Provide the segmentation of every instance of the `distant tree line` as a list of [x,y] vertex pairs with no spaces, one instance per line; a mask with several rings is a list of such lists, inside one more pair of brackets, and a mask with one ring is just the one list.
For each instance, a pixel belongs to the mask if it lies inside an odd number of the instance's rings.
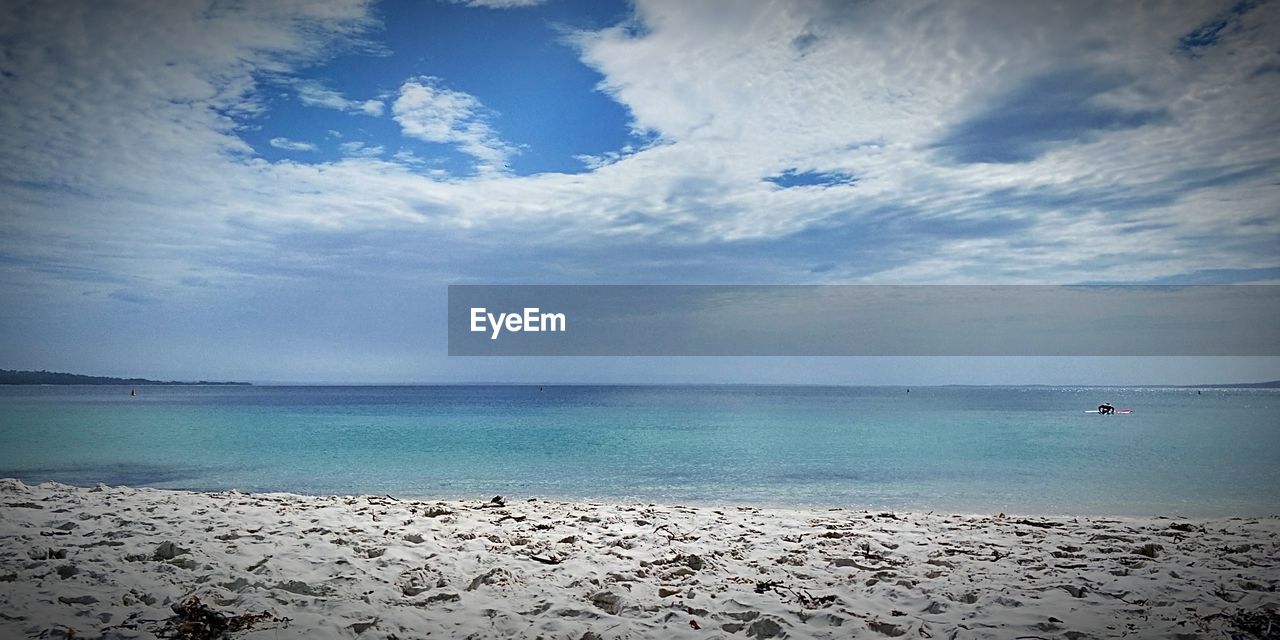
[[245,382],[220,382],[198,381],[194,382],[172,381],[159,381],[142,378],[122,378],[43,371],[0,370],[0,384],[15,385],[249,385]]

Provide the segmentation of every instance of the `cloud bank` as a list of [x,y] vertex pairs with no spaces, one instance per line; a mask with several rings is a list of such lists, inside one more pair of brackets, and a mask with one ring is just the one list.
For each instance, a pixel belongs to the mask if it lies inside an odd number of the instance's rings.
[[[300,292],[292,304],[314,309],[324,297],[372,290],[386,297],[453,282],[1064,283],[1096,281],[1275,281],[1279,250],[1280,115],[1280,4],[1144,3],[1102,2],[704,3],[640,0],[604,28],[561,27],[557,42],[600,76],[598,90],[627,109],[633,144],[584,160],[582,172],[521,174],[512,169],[512,157],[541,153],[502,130],[522,113],[487,109],[483,78],[440,77],[427,60],[405,69],[380,69],[380,56],[361,54],[395,16],[357,0],[231,4],[183,0],[163,3],[7,3],[0,11],[0,128],[0,280],[10,329],[30,328],[62,308],[93,314],[137,313],[134,300],[156,301],[175,317],[218,306],[284,305],[281,290]],[[337,135],[274,133],[280,101],[349,121]],[[325,72],[336,58],[381,71],[383,91],[351,90]]]

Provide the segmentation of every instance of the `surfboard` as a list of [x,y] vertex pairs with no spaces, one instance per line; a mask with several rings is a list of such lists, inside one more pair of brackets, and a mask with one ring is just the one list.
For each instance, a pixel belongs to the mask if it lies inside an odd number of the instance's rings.
[[[1116,409],[1114,413],[1117,414],[1128,414],[1134,412],[1129,409]],[[1097,410],[1088,410],[1083,413],[1090,414],[1098,414],[1101,413]]]

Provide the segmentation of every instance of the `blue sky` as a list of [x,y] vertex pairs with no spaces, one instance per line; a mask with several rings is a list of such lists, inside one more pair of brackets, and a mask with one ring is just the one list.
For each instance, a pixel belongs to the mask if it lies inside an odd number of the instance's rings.
[[1152,7],[1110,2],[593,2],[297,0],[238,4],[180,0],[172,2],[4,3],[0,22],[0,367],[61,369],[104,374],[303,381],[593,380],[847,382],[1186,382],[1280,378],[1277,359],[1107,361],[946,361],[645,359],[501,361],[445,357],[444,287],[458,283],[1275,283],[1280,269],[1280,50],[1280,4],[1265,2],[1191,2]]
[[363,34],[367,41],[295,74],[270,78],[276,92],[262,116],[247,120],[244,138],[259,156],[272,161],[335,162],[346,156],[382,148],[379,157],[411,152],[429,166],[459,177],[476,175],[476,163],[455,140],[436,141],[413,135],[398,118],[395,106],[407,86],[425,86],[435,94],[467,95],[474,106],[463,119],[489,127],[494,142],[507,148],[505,171],[516,176],[550,172],[580,173],[588,168],[577,156],[598,155],[646,142],[648,137],[630,130],[625,108],[595,88],[602,76],[579,61],[571,39],[574,33],[605,28],[627,19],[627,4],[607,2],[560,2],[514,10],[479,9],[460,4],[397,1],[372,5],[379,24]]

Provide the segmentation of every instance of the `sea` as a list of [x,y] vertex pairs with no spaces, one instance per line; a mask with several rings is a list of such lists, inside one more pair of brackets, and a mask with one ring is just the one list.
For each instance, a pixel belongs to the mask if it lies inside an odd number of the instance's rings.
[[[461,499],[503,497],[701,505],[740,505],[977,513],[1166,516],[1280,515],[1280,391],[1259,389],[1028,387],[641,386],[460,386],[140,386],[70,386],[0,386],[0,476],[37,482],[330,495],[373,494],[409,498]],[[1126,415],[1085,414],[1105,401],[1134,412]]]

